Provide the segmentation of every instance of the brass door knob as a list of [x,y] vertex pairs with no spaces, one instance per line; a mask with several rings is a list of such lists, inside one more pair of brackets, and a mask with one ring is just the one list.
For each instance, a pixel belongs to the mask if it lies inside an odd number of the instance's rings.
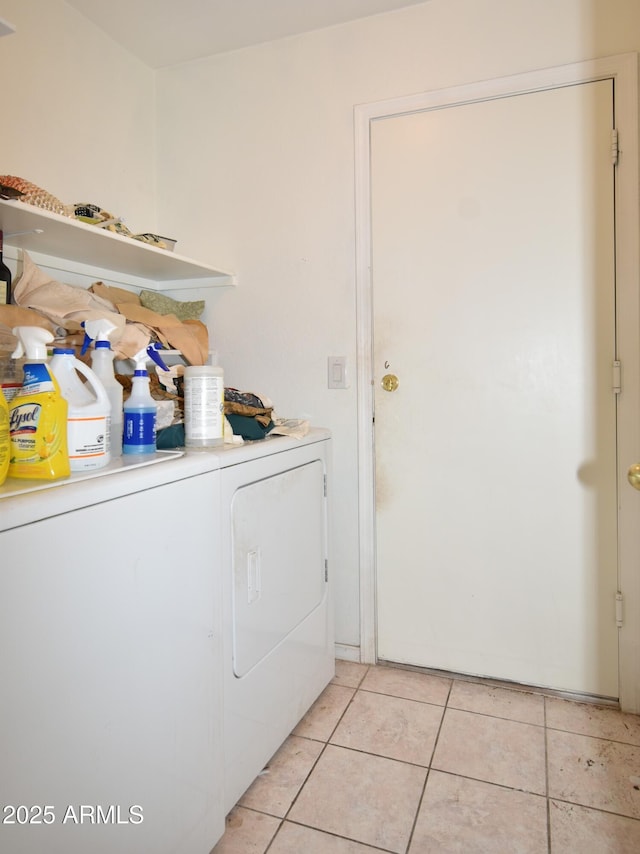
[[634,489],[640,490],[640,463],[638,463],[633,465],[629,468],[627,477],[629,482]]
[[381,385],[384,390],[388,392],[394,392],[398,387],[399,381],[396,375],[392,374],[387,374],[383,376],[381,381]]

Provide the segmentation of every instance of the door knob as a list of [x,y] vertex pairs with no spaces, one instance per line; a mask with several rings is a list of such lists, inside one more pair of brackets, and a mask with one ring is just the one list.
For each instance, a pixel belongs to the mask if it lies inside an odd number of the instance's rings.
[[[398,387],[399,383],[397,376],[393,374],[385,374],[381,381],[382,388],[387,392],[391,392],[395,391]],[[637,487],[640,488],[640,485]]]
[[640,490],[640,463],[638,463],[633,465],[629,468],[627,477],[629,482],[634,489]]

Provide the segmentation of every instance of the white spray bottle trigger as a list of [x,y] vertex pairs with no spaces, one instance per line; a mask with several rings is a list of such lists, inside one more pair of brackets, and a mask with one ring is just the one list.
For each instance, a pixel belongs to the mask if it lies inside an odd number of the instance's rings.
[[88,349],[92,341],[98,342],[103,340],[110,344],[110,338],[111,334],[117,327],[107,319],[101,318],[102,319],[83,321],[81,325],[85,329],[85,334],[81,350],[81,355],[84,355]]
[[147,359],[147,351],[145,347],[131,358],[134,362],[134,375],[148,375],[146,367]]
[[146,367],[148,359],[151,358],[163,371],[168,371],[169,369],[160,356],[158,351],[162,349],[162,345],[156,342],[150,344],[132,357],[135,364],[135,372],[137,375],[148,374]]
[[19,340],[15,350],[12,354],[12,359],[18,359],[25,355],[29,360],[40,361],[46,361],[48,356],[47,351],[47,344],[53,342],[54,336],[47,330],[40,327],[20,326],[12,329],[13,334]]

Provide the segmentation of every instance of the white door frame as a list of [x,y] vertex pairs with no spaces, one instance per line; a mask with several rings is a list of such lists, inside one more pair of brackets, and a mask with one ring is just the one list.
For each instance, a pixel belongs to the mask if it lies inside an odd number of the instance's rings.
[[618,453],[619,589],[623,595],[623,624],[619,637],[619,680],[621,709],[640,714],[640,497],[640,493],[628,485],[626,476],[629,465],[640,461],[640,211],[638,125],[638,54],[630,53],[378,102],[355,106],[355,179],[358,414],[360,584],[360,660],[366,663],[376,662],[375,486],[373,331],[371,257],[371,173],[370,146],[372,122],[377,119],[606,79],[615,79],[615,108],[620,150],[615,179],[616,222],[617,358],[622,362],[623,384],[618,403]]

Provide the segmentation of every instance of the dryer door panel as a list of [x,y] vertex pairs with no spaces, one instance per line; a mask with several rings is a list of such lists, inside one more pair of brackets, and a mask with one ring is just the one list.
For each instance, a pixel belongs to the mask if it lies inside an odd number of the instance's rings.
[[326,594],[325,569],[326,544],[325,527],[324,466],[321,460],[314,461],[243,486],[234,493],[231,505],[233,580],[233,662],[235,676],[242,677],[266,656],[322,602]]

